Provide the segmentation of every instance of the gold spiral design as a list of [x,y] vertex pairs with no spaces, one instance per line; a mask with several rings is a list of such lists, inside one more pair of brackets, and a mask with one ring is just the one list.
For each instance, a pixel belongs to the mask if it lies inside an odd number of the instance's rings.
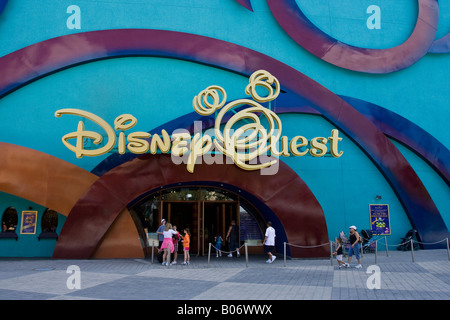
[[226,101],[227,96],[225,91],[222,87],[213,85],[208,87],[193,98],[193,107],[196,112],[201,115],[205,116],[213,114],[216,111],[223,107]]
[[[276,99],[280,92],[280,88],[279,81],[267,71],[263,70],[259,70],[250,75],[249,82],[245,89],[245,93],[250,96],[255,100],[245,99],[240,99],[229,103],[225,105],[226,99],[226,92],[222,87],[216,86],[211,86],[200,92],[193,100],[193,106],[195,111],[202,116],[210,115],[221,109],[216,117],[214,130],[215,134],[214,144],[219,151],[232,158],[236,165],[246,170],[255,170],[267,167],[277,162],[277,159],[263,163],[256,163],[259,156],[266,155],[271,148],[271,142],[277,142],[281,135],[281,121],[277,115],[257,102],[267,102]],[[233,110],[234,114],[227,121],[222,131],[221,126],[226,113],[239,106],[248,106],[237,112]],[[266,90],[266,96],[261,96],[257,91],[259,86]],[[262,123],[261,118],[265,118],[268,124],[268,131]],[[251,163],[253,159],[255,163]]]
[[[276,162],[276,160],[264,163],[248,163],[262,155],[266,155],[271,147],[271,141],[277,141],[281,135],[281,121],[275,113],[256,102],[248,99],[240,99],[226,105],[219,113],[216,119],[215,126],[215,138],[214,142],[216,147],[219,151],[232,158],[237,165],[246,170],[255,170],[270,166]],[[226,123],[222,132],[220,127],[223,118],[226,112],[240,105],[248,105],[250,106],[233,115]],[[261,118],[264,117],[268,124],[268,130],[262,123]],[[240,123],[245,121],[245,124]]]
[[[272,75],[268,72],[264,70],[259,70],[254,72],[249,79],[249,83],[246,87],[244,92],[248,95],[251,95],[254,100],[260,102],[266,102],[271,101],[277,98],[280,92],[280,84],[277,78]],[[267,91],[267,95],[263,97],[258,94],[257,89],[258,87],[262,87]]]

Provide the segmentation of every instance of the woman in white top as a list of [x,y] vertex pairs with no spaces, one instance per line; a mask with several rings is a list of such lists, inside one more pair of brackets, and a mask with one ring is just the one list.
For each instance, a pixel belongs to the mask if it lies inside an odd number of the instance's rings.
[[163,231],[164,238],[163,242],[161,246],[161,250],[164,250],[163,259],[162,265],[167,265],[168,248],[170,247],[170,253],[174,253],[174,246],[172,238],[173,235],[178,234],[180,234],[178,232],[173,230],[171,224],[167,222],[164,232]]

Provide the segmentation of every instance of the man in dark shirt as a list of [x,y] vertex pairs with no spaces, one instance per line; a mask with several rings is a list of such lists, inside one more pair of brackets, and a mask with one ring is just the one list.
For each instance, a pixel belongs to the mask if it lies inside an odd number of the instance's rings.
[[[239,228],[236,224],[235,220],[232,220],[231,225],[228,230],[226,237],[226,239],[228,242],[229,246],[228,248],[230,252],[228,256],[228,257],[232,257],[233,256],[232,252],[236,250],[239,246]],[[241,256],[239,251],[237,251],[237,252],[237,257]]]
[[157,248],[161,248],[162,243],[164,239],[164,235],[163,233],[165,229],[166,220],[164,219],[162,219],[161,222],[161,224],[157,230],[157,232],[156,232],[158,235],[159,247]]

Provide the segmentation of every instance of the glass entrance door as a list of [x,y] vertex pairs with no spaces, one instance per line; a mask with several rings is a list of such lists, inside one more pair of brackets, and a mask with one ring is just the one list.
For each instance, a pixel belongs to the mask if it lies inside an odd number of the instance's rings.
[[[183,234],[183,228],[189,228],[191,234],[190,245],[190,252],[194,254],[198,254],[199,248],[199,206],[198,201],[163,201],[163,209],[162,216],[174,226],[176,226],[178,231]],[[180,242],[179,247],[179,253],[182,253],[182,245]]]
[[[209,202],[203,201],[203,218],[204,222],[203,226],[204,230],[203,235],[203,253],[207,254],[210,242],[214,245],[216,236],[221,235],[222,239],[224,240],[232,220],[236,221],[237,225],[239,225],[239,221],[238,208],[239,208],[238,201],[228,202]],[[222,248],[227,251],[226,247]],[[226,245],[225,241],[222,245]],[[214,249],[211,253],[215,253]]]
[[[165,189],[147,195],[138,200],[130,206],[129,210],[133,211],[139,219],[135,221],[147,236],[147,247],[158,246],[158,236],[156,232],[163,218],[172,224],[177,226],[177,229],[181,234],[184,228],[189,228],[191,234],[190,251],[191,255],[204,255],[208,253],[209,243],[215,244],[215,238],[219,233],[224,240],[233,219],[239,227],[240,235],[240,247],[244,241],[249,245],[261,247],[262,233],[265,227],[265,223],[258,211],[253,208],[248,201],[236,194],[221,188],[206,186],[184,186]],[[225,241],[222,246],[223,250],[229,251]],[[182,253],[182,245],[179,245],[179,252]],[[152,251],[147,250],[148,254]]]
[[191,231],[190,253],[204,256],[208,253],[209,243],[215,244],[215,238],[219,233],[224,240],[232,219],[239,225],[237,211],[238,205],[237,201],[230,202],[206,201],[163,201],[162,206],[163,210],[162,215],[174,226],[176,226],[178,231],[182,233],[183,229],[187,227]]

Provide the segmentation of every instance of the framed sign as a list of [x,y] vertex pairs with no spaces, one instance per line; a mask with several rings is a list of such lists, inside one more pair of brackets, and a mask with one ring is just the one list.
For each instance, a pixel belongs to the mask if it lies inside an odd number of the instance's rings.
[[389,204],[369,204],[371,230],[373,234],[384,235],[390,235],[391,233],[389,214]]
[[21,223],[20,234],[36,234],[37,216],[38,212],[36,211],[22,211],[22,218]]

